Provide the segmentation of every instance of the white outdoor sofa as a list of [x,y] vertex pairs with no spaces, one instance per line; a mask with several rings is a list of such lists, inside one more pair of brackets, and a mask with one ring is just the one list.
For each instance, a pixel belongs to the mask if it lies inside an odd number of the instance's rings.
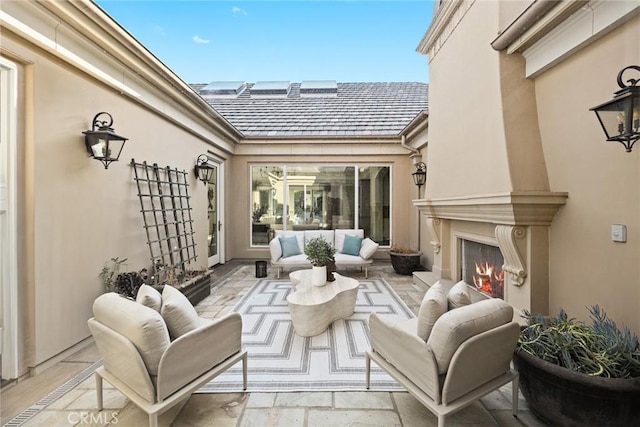
[[[277,275],[279,279],[281,270],[312,266],[304,253],[305,243],[314,238],[321,237],[333,245],[337,250],[335,256],[336,268],[347,267],[359,267],[364,270],[366,279],[368,275],[368,266],[372,264],[374,255],[380,245],[368,238],[364,238],[364,229],[339,229],[333,230],[276,231],[275,237],[270,241],[269,246],[272,266],[277,267]],[[283,245],[281,238],[291,240],[291,236],[295,236],[297,243],[297,251]],[[356,242],[353,238],[362,239],[356,252],[352,243]],[[344,247],[347,239],[348,248]]]

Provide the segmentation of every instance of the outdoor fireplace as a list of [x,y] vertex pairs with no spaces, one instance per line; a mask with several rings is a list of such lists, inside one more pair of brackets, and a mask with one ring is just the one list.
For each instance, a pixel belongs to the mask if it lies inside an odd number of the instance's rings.
[[549,290],[549,227],[558,209],[564,204],[567,197],[567,193],[539,192],[509,192],[501,193],[417,200],[413,202],[426,217],[426,233],[433,250],[432,275],[441,279],[450,279],[453,283],[462,280],[478,291],[478,296],[502,298],[516,309],[537,312],[548,312]]
[[474,287],[487,296],[504,299],[504,273],[502,269],[504,263],[504,259],[499,247],[466,239],[459,239],[459,249],[458,253],[460,257],[459,263],[461,280]]

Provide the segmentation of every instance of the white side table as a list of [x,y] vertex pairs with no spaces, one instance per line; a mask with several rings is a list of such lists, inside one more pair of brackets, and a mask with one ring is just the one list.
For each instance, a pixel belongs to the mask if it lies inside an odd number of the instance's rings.
[[304,337],[317,335],[326,330],[333,321],[350,316],[354,311],[359,284],[357,280],[334,273],[335,280],[321,287],[311,285],[311,270],[299,270],[293,272],[289,275],[294,291],[287,296],[287,300],[296,334]]

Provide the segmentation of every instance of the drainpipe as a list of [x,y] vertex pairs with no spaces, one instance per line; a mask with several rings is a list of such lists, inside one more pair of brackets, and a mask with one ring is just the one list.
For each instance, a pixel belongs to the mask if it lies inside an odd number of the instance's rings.
[[411,151],[410,157],[414,166],[421,160],[421,155],[419,150],[406,144],[406,135],[402,134],[401,137],[401,146],[406,149],[410,151]]

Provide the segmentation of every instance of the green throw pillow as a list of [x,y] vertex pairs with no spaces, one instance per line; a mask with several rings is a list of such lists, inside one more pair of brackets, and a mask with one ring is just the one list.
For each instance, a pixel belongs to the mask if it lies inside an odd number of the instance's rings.
[[301,253],[298,243],[297,238],[294,234],[294,236],[280,236],[280,241],[282,249],[282,258],[285,258],[296,255],[300,255]]
[[361,237],[349,235],[345,235],[345,238],[342,250],[341,252],[344,254],[359,256],[362,242],[363,238]]

